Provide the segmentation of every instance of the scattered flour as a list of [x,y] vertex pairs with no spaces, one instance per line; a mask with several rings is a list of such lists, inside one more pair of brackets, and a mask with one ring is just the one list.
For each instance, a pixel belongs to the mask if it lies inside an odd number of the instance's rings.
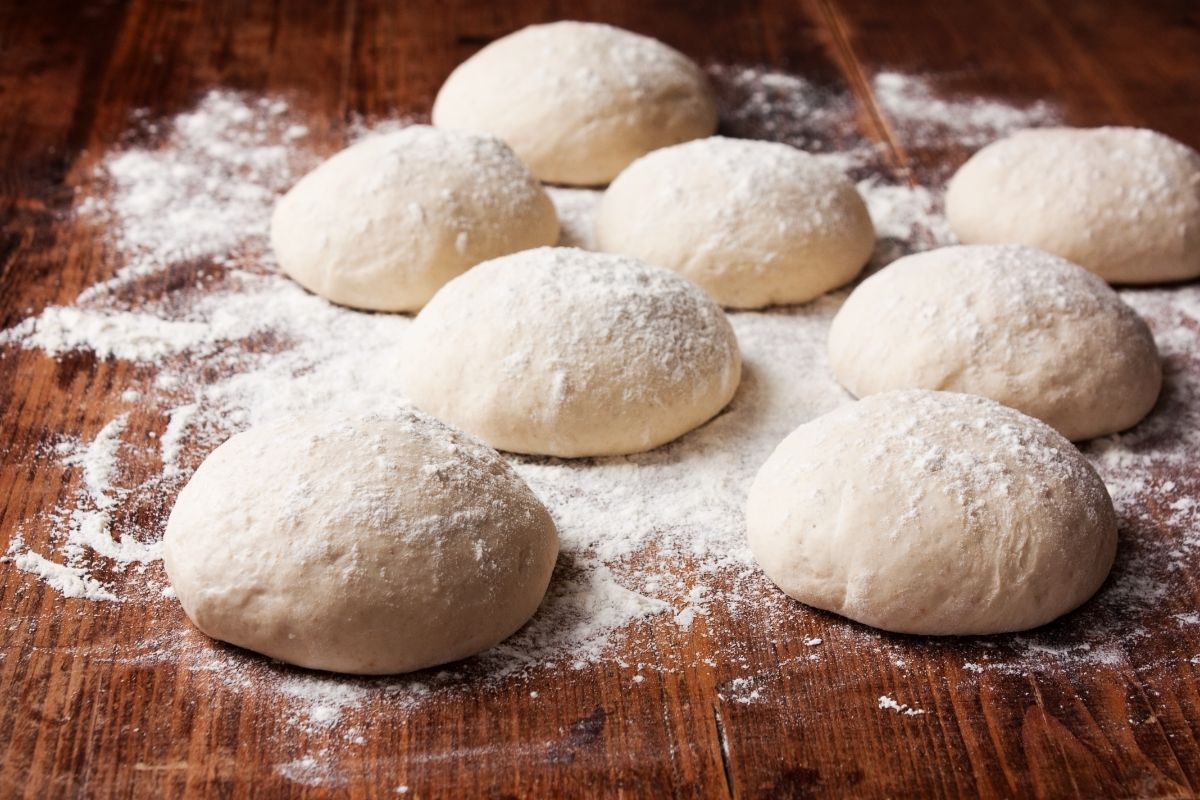
[[881,695],[878,700],[878,708],[884,710],[891,710],[907,716],[917,716],[927,714],[925,710],[915,708],[907,704],[902,704],[891,697],[887,695]]
[[926,246],[942,246],[956,241],[947,223],[941,213],[941,197],[926,187],[891,184],[873,176],[858,182],[857,188],[866,201],[879,238],[896,240],[905,246],[925,239]]
[[875,74],[872,80],[873,95],[886,120],[898,131],[906,147],[914,148],[943,146],[945,142],[951,141],[964,148],[979,147],[1018,129],[1050,125],[1060,121],[1058,110],[1046,102],[1037,102],[1023,107],[979,97],[947,98],[938,95],[928,78],[889,71]]
[[724,699],[743,705],[751,705],[763,699],[762,689],[756,683],[756,679],[752,677],[738,677],[729,681],[723,692],[718,694]]
[[24,547],[25,546],[19,534],[11,539],[6,560],[11,561],[19,570],[36,576],[65,597],[72,598],[83,598],[95,601],[118,601],[116,596],[88,574],[87,570],[79,567],[71,567],[51,561]]
[[87,194],[77,208],[83,217],[99,224],[124,262],[114,278],[87,289],[80,299],[98,298],[141,277],[158,273],[171,266],[203,263],[216,268],[235,262],[247,244],[263,239],[268,230],[271,208],[278,193],[292,184],[296,157],[304,158],[303,166],[313,164],[313,156],[297,144],[309,134],[305,126],[289,120],[287,102],[271,98],[252,99],[235,92],[218,90],[208,93],[193,111],[178,115],[167,123],[145,122],[139,133],[153,142],[150,146],[129,148],[106,156],[99,175],[108,191]]
[[359,702],[368,694],[368,690],[362,686],[348,682],[306,675],[299,675],[294,677],[287,677],[279,682],[277,689],[284,696],[295,701],[299,709],[297,713],[310,726],[327,726],[336,722],[340,717],[342,710]]
[[117,499],[112,493],[112,482],[119,468],[118,459],[121,436],[128,422],[128,414],[121,414],[106,424],[82,454],[79,460],[83,470],[83,481],[87,492],[97,509],[107,509],[116,505]]
[[728,136],[765,139],[783,142],[824,157],[843,169],[863,167],[876,162],[886,148],[861,136],[855,125],[858,108],[854,98],[844,91],[816,84],[802,77],[779,72],[744,66],[714,65],[709,70],[721,111],[721,133]]
[[184,437],[192,420],[200,409],[200,405],[196,403],[187,403],[171,409],[168,413],[168,422],[165,431],[159,440],[160,444],[164,476],[173,477],[181,473],[178,462]]
[[102,311],[69,307],[53,307],[3,333],[5,341],[22,341],[28,346],[37,347],[52,355],[83,349],[89,350],[99,359],[112,358],[138,362],[153,362],[166,356],[178,354],[211,343],[210,331],[201,321],[167,320],[153,315],[115,310]]
[[327,762],[330,753],[322,751],[304,756],[294,760],[276,765],[275,770],[290,781],[302,785],[314,787],[334,787],[344,785],[345,779],[335,774],[331,774]]
[[[179,616],[157,561],[162,528],[174,496],[204,455],[234,431],[285,413],[315,409],[367,410],[401,402],[405,391],[389,364],[403,357],[402,338],[410,317],[353,312],[312,297],[277,273],[264,237],[275,197],[324,154],[306,145],[307,127],[282,101],[217,91],[171,121],[141,124],[139,145],[106,155],[80,190],[79,224],[94,224],[120,268],[68,306],[48,308],[0,334],[0,344],[37,349],[52,357],[75,351],[147,366],[111,399],[122,410],[90,436],[64,438],[40,455],[39,470],[62,470],[72,486],[64,502],[10,541],[6,558],[66,597],[109,602],[136,599],[149,615]],[[804,611],[772,588],[755,569],[743,536],[742,509],[749,480],[777,443],[796,426],[850,400],[828,373],[824,337],[845,290],[802,306],[731,314],[746,363],[743,384],[731,405],[708,425],[659,450],[630,457],[564,460],[510,456],[512,463],[550,508],[561,530],[562,554],[545,604],[528,627],[483,656],[427,676],[359,680],[302,673],[214,644],[188,628],[119,657],[147,663],[162,660],[218,676],[231,689],[273,693],[289,710],[291,724],[301,729],[342,731],[351,710],[382,693],[399,709],[435,701],[442,693],[564,669],[645,657],[638,669],[670,669],[683,665],[748,670],[744,643],[722,641],[719,622],[734,615],[746,630],[772,630]],[[812,617],[822,634],[802,638],[810,650],[781,661],[778,670],[733,679],[726,694],[737,703],[768,702],[770,681],[843,648],[867,648],[904,670],[914,649],[958,659],[971,679],[1051,667],[1094,669],[1129,663],[1165,613],[1181,625],[1200,613],[1179,589],[1200,563],[1200,511],[1193,460],[1200,443],[1200,289],[1191,287],[1123,291],[1125,298],[1150,320],[1166,362],[1166,390],[1154,415],[1132,432],[1091,443],[1084,450],[1105,478],[1122,517],[1122,550],[1112,579],[1096,600],[1066,620],[1022,637],[914,643],[824,616]],[[793,76],[751,68],[711,68],[722,106],[723,133],[781,140],[816,152],[854,175],[881,236],[872,270],[901,255],[952,241],[940,212],[940,187],[889,161],[889,148],[859,135],[853,98]],[[1040,103],[1023,109],[991,101],[939,99],[924,79],[885,72],[874,79],[878,108],[907,146],[968,148],[1019,127],[1054,122],[1055,110]],[[563,242],[587,246],[598,191],[550,189],[563,220]],[[332,754],[322,750],[276,766],[277,772],[298,783],[338,785]],[[133,408],[158,426],[135,442],[129,423]],[[878,707],[912,716],[926,713],[882,695]],[[686,644],[698,636],[709,641],[702,657]],[[1168,493],[1166,522],[1150,511]]]

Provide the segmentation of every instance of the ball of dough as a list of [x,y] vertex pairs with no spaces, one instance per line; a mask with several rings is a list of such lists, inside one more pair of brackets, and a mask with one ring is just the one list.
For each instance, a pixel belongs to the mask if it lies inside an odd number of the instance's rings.
[[495,138],[416,125],[388,134],[370,137],[333,156],[299,181],[278,203],[271,222],[271,242],[282,270],[308,290],[346,306],[381,311],[416,311],[447,281],[482,261],[527,248],[553,244],[558,237],[558,221],[551,199],[509,148]]
[[1147,283],[1184,280],[1200,276],[1200,153],[1162,134],[1137,128],[1106,127],[1090,129],[1055,128],[1023,131],[983,148],[964,164],[951,181],[946,195],[947,220],[963,243],[1019,243],[1034,246],[1070,260],[1115,283]]
[[163,555],[169,578],[189,618],[207,635],[304,667],[359,674],[406,672],[460,659],[490,648],[520,628],[535,612],[548,585],[558,550],[555,526],[545,508],[495,451],[423,414],[405,410],[386,417],[287,418],[237,434],[210,454],[181,493],[168,521]]
[[869,259],[874,245],[874,229],[864,202],[846,175],[812,155],[779,143],[713,137],[656,151],[636,161],[615,180],[603,196],[596,222],[597,240],[601,250],[624,253],[677,271],[706,289],[721,305],[738,308],[755,308],[773,304],[806,302],[851,280]]
[[836,410],[798,428],[782,442],[759,471],[749,494],[747,521],[750,547],[767,576],[792,598],[875,627],[902,633],[941,635],[993,634],[1037,627],[1081,605],[1100,588],[1114,560],[1117,540],[1116,516],[1106,488],[1094,469],[1068,441],[1039,421],[987,399],[968,395],[915,390],[879,394]]
[[1036,249],[1018,245],[976,245],[947,247],[902,258],[864,281],[854,290],[833,321],[829,338],[829,361],[839,382],[858,397],[895,389],[939,389],[986,396],[1045,421],[1071,440],[1087,439],[1130,428],[1151,410],[1161,389],[1162,373],[1157,349],[1148,326],[1102,279],[1074,264]]
[[654,149],[709,135],[717,129],[715,100],[702,70],[686,56],[654,39],[603,24],[566,21],[527,27],[490,44],[453,70],[437,96],[431,116],[436,126],[490,132],[507,142],[542,181],[592,186],[607,183],[634,159]]
[[567,248],[540,248],[485,263],[445,285],[409,328],[402,378],[415,405],[474,434],[498,448],[512,452],[569,457],[626,454],[648,450],[672,440],[707,421],[730,401],[740,381],[741,359],[735,335],[722,310],[698,288],[673,273],[627,258]]

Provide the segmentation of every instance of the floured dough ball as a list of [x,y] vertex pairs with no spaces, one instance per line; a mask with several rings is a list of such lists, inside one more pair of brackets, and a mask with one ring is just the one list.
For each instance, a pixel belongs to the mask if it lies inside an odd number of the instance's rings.
[[1160,360],[1149,327],[1102,279],[1076,265],[1036,249],[1018,245],[979,245],[948,247],[905,257],[865,280],[854,290],[831,324],[828,358],[838,381],[858,397],[903,388],[937,389],[983,395],[1043,420],[1071,439],[1085,439],[1120,431],[1137,423],[1154,405],[1163,381]]
[[1098,590],[1113,565],[1117,540],[1116,516],[1106,488],[1094,469],[1068,441],[1039,421],[987,399],[958,393],[902,391],[877,394],[802,425],[781,443],[760,470],[749,493],[747,526],[751,550],[768,577],[792,598],[875,627],[903,633],[942,635],[992,634],[1034,628],[1078,607]]
[[447,281],[480,262],[515,251],[555,243],[559,232],[554,206],[540,185],[508,147],[495,138],[416,125],[388,134],[370,137],[333,156],[307,175],[278,202],[271,224],[271,243],[283,271],[307,289],[339,304],[378,311],[417,311]]
[[237,434],[210,454],[181,493],[169,519],[164,544],[165,569],[186,612],[199,629],[213,637],[307,668],[362,674],[407,672],[460,659],[490,648],[520,628],[535,612],[547,587],[557,554],[557,536],[551,516],[514,471],[491,449],[419,412],[401,411],[387,417],[287,418]]
[[1200,276],[1200,153],[1151,129],[1104,127],[1091,129],[1054,128],[1023,131],[983,148],[962,166],[950,183],[946,198],[947,218],[956,235],[964,243],[1019,243],[1034,246],[1075,262],[1113,283],[1147,283],[1184,280]]
[[597,217],[597,240],[601,250],[629,254],[651,263],[672,268],[704,288],[722,305],[737,308],[755,308],[773,304],[803,303],[850,281],[865,265],[874,247],[874,229],[864,202],[846,175],[812,155],[779,143],[713,137],[656,151],[636,161],[617,178],[604,194]]
[[687,57],[657,40],[603,24],[566,21],[527,27],[490,44],[453,70],[438,94],[431,114],[435,126],[489,132],[506,141],[542,181],[578,185],[606,184],[634,159],[652,150],[714,133],[718,124],[715,102],[704,73]]
[[400,366],[405,387],[416,406],[478,436],[498,448],[512,452],[569,457],[626,454],[648,450],[672,440],[709,420],[731,400],[740,380],[741,359],[735,335],[722,310],[698,288],[673,273],[626,258],[567,248],[540,248],[487,262],[449,283],[417,317],[407,334],[406,359]]

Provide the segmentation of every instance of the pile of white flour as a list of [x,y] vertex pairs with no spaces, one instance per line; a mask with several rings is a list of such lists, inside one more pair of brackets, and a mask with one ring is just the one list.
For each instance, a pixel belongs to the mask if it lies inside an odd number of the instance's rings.
[[[270,666],[256,656],[211,644],[187,627],[118,659],[171,660],[185,668],[218,671],[228,685],[275,693],[293,709],[296,725],[336,726],[342,709],[383,693],[396,705],[417,705],[442,692],[605,661],[631,671],[740,660],[746,648],[769,647],[772,620],[809,616],[805,653],[777,669],[797,669],[841,648],[876,647],[902,669],[910,649],[961,655],[967,677],[991,670],[1128,666],[1142,640],[1200,620],[1185,578],[1200,565],[1200,507],[1191,499],[1161,503],[1160,497],[1195,497],[1200,486],[1180,484],[1200,446],[1200,286],[1122,292],[1149,319],[1166,360],[1167,386],[1155,414],[1131,433],[1094,442],[1085,449],[1110,487],[1122,518],[1122,546],[1114,576],[1095,602],[1050,629],[1022,636],[956,643],[891,637],[797,607],[758,575],[744,542],[742,509],[750,479],[777,443],[796,426],[850,400],[830,376],[824,352],[828,326],[845,290],[800,307],[730,314],[745,358],[744,384],[725,413],[674,443],[644,455],[568,461],[510,457],[559,523],[563,554],[546,603],[532,623],[494,652],[434,676],[368,681],[311,675]],[[173,497],[206,454],[235,431],[287,412],[373,410],[406,402],[393,365],[405,357],[401,337],[410,317],[352,312],[310,295],[277,273],[264,238],[274,199],[331,150],[310,145],[308,129],[281,100],[216,91],[190,111],[140,131],[141,145],[106,153],[80,192],[73,224],[91,226],[115,273],[66,306],[47,308],[0,335],[4,347],[36,349],[49,360],[73,350],[137,364],[130,387],[106,401],[112,417],[103,425],[49,442],[39,468],[66,472],[72,493],[61,505],[25,522],[7,550],[14,566],[66,596],[96,603],[137,603],[149,616],[182,620],[158,562],[160,537]],[[873,269],[902,254],[951,241],[939,210],[941,186],[920,184],[919,175],[945,172],[937,161],[922,171],[891,164],[890,149],[856,134],[854,100],[792,76],[743,67],[713,67],[726,133],[778,139],[822,154],[855,175],[880,233]],[[879,107],[903,145],[925,149],[974,147],[1012,130],[1055,121],[1053,108],[938,98],[926,80],[888,72],[873,79]],[[596,192],[555,188],[567,243],[587,246]],[[738,702],[759,702],[771,674],[748,674],[725,688]],[[745,617],[741,631],[761,630],[763,642],[732,642],[719,625],[728,617]],[[302,781],[319,774],[320,753],[279,767]],[[894,687],[880,686],[880,709],[912,715],[926,713],[890,696]],[[645,647],[648,632],[676,639],[675,647]],[[711,640],[701,657],[688,644],[696,634]]]

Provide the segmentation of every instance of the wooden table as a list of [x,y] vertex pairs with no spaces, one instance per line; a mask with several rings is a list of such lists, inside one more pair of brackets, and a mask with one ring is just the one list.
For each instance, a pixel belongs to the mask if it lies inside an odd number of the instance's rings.
[[[181,612],[147,617],[135,607],[66,600],[9,564],[1,564],[0,796],[297,796],[412,796],[1065,797],[1191,797],[1200,785],[1200,698],[1192,655],[1200,652],[1199,630],[1150,616],[1151,634],[1116,667],[972,675],[963,665],[980,646],[889,637],[910,663],[902,672],[879,650],[838,649],[837,620],[820,614],[798,615],[794,629],[773,632],[785,644],[765,647],[752,617],[712,617],[706,625],[747,642],[742,663],[645,672],[645,685],[629,692],[630,671],[608,665],[488,690],[469,700],[396,713],[373,703],[346,712],[365,740],[338,757],[338,780],[309,786],[270,767],[294,754],[337,746],[335,730],[280,734],[272,700],[164,662],[130,665],[110,656],[184,622]],[[1072,124],[1126,123],[1149,126],[1200,148],[1200,6],[1193,2],[1052,2],[1048,0],[711,2],[500,3],[388,2],[195,2],[39,0],[0,7],[0,321],[5,328],[113,273],[65,216],[83,163],[118,139],[136,108],[163,115],[178,112],[213,85],[304,96],[307,111],[335,128],[355,114],[425,113],[448,70],[485,42],[527,24],[557,18],[599,19],[658,37],[702,61],[769,65],[852,91],[860,103],[860,133],[887,145],[888,169],[938,170],[944,159],[902,141],[870,94],[869,76],[883,67],[936,75],[946,90],[1059,103]],[[92,434],[110,416],[106,400],[134,379],[130,365],[5,348],[0,364],[0,544],[57,502],[68,489],[43,448],[57,433]],[[821,664],[801,671],[779,666],[803,647],[788,640],[832,630]],[[740,704],[728,692],[729,681],[744,674],[765,675],[763,702]],[[880,712],[877,699],[887,692],[921,707],[923,716]],[[666,623],[649,629],[649,649],[679,647]],[[1196,580],[1166,610],[1197,607]],[[1195,466],[1176,468],[1180,487],[1197,487]]]

